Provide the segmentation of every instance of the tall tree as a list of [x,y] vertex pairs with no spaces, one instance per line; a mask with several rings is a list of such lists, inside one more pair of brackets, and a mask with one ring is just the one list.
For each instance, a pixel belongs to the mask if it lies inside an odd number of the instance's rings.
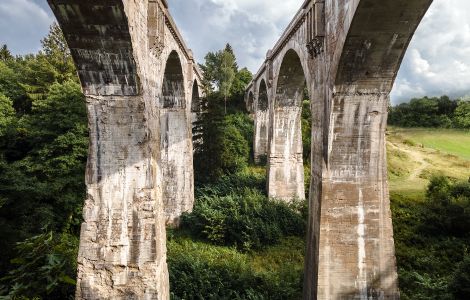
[[4,44],[0,49],[0,60],[3,61],[7,61],[13,59],[13,57],[6,44]]
[[75,68],[71,55],[71,54],[61,29],[56,22],[50,26],[50,30],[48,34],[41,42],[43,47],[41,55],[45,55],[48,61],[57,72],[58,77],[57,79],[60,83],[72,79],[76,79]]
[[235,78],[235,63],[236,65],[234,54],[226,50],[221,53],[221,60],[220,73],[221,77],[219,87],[220,91],[224,97],[225,111],[225,115],[227,112],[227,99],[231,94],[231,89],[233,82]]
[[205,57],[205,64],[200,66],[204,73],[204,79],[206,94],[212,93],[215,89],[223,95],[225,104],[225,114],[226,112],[227,100],[231,95],[233,82],[237,73],[237,65],[235,56],[233,50],[228,43],[224,49],[216,52],[209,52]]

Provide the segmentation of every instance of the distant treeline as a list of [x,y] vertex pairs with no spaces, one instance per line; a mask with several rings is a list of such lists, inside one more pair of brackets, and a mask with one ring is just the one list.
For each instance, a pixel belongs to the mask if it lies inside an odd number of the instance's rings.
[[426,97],[413,99],[408,103],[403,103],[389,109],[389,125],[404,127],[429,127],[470,129],[470,101],[462,100],[452,100],[447,96],[430,98]]

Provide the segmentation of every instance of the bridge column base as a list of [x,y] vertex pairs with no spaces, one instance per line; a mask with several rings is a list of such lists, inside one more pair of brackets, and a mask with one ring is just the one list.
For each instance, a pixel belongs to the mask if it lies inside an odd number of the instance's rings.
[[142,96],[87,96],[87,104],[90,134],[90,146],[86,177],[87,189],[87,197],[83,211],[84,219],[81,229],[78,268],[76,299],[90,300],[97,299],[169,299],[169,282],[166,261],[166,238],[161,191],[157,183],[157,154],[158,141],[151,140],[157,129],[150,126]]
[[[399,299],[392,221],[388,192],[385,137],[388,97],[382,94],[364,95],[334,95],[327,140],[328,144],[322,155],[314,154],[315,159],[312,168],[312,179],[309,228],[304,299],[330,300],[335,299]],[[318,134],[313,138],[321,138]]]

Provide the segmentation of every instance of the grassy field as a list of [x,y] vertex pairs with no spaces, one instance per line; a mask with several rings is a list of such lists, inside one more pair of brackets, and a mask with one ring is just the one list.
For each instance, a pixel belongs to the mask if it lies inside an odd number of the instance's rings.
[[465,180],[469,178],[470,174],[470,132],[466,131],[439,129],[411,129],[395,128],[393,127],[388,129],[387,136],[388,164],[390,189],[391,193],[413,193],[422,194],[432,175],[437,174],[441,174],[457,180]]
[[424,128],[414,129],[392,128],[388,130],[396,135],[400,135],[409,141],[416,145],[437,150],[445,154],[449,154],[457,156],[463,159],[470,160],[470,131],[457,130],[453,129],[428,129]]

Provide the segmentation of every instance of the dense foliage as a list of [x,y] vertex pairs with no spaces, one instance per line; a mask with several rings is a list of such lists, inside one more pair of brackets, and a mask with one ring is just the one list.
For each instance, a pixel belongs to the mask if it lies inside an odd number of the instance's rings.
[[432,98],[425,97],[416,99],[412,99],[409,103],[403,103],[394,107],[391,107],[389,113],[389,124],[402,127],[429,127],[452,128],[470,129],[470,101],[461,99],[462,100],[452,100],[445,96]]
[[418,198],[400,194],[392,194],[392,208],[400,284],[403,299],[470,299],[470,280],[469,276],[470,260],[470,182],[464,182],[453,183],[447,177],[433,177],[428,187],[424,201]]
[[[244,90],[252,75],[247,69],[239,69],[232,49],[228,44],[223,50],[208,54],[202,68],[205,72],[205,98],[194,129],[195,150],[196,200],[194,211],[182,217],[182,229],[168,232],[168,260],[172,299],[301,299],[307,206],[305,200],[289,204],[266,198],[266,169],[252,164],[253,119],[245,112]],[[0,47],[0,250],[0,299],[71,299],[74,295],[80,221],[85,189],[84,177],[88,143],[88,137],[85,105],[70,55],[59,28],[53,25],[50,33],[43,41],[43,48],[38,54],[13,57],[6,46]],[[470,299],[470,182],[457,183],[443,177],[434,177],[424,197],[392,193],[392,206],[400,283],[403,299]],[[391,109],[390,124],[402,126],[417,126],[470,128],[470,105],[468,101],[424,97]],[[306,96],[302,118],[302,129],[305,163],[309,164],[311,133],[309,102]]]
[[83,200],[85,196],[84,176],[88,145],[88,135],[85,104],[71,58],[59,27],[54,25],[50,33],[43,41],[43,48],[38,54],[14,57],[10,54],[6,46],[2,48],[0,58],[0,247],[2,254],[0,258],[0,285],[10,298],[22,296],[64,299],[73,294],[73,287],[76,265],[76,251]]
[[301,201],[290,205],[279,201],[269,200],[263,192],[265,182],[264,175],[246,170],[241,172],[224,176],[218,180],[198,189],[194,211],[183,216],[181,229],[169,233],[168,258],[172,299],[297,299],[301,298],[303,262],[305,247],[304,240],[306,225],[306,201]]
[[[252,149],[253,123],[245,112],[244,97],[245,86],[249,83],[252,77],[251,73],[246,69],[239,70],[231,47],[227,45],[225,49],[214,53],[210,52],[206,56],[206,63],[200,66],[204,71],[205,92],[207,96],[202,99],[204,110],[200,113],[193,129],[193,135],[195,152],[194,161],[196,183],[207,183],[217,179],[224,174],[238,172],[247,167]],[[234,76],[229,76],[221,73],[227,72],[226,57],[232,57],[229,64]]]
[[[303,202],[290,204],[280,201],[270,200],[256,189],[245,189],[244,191],[225,195],[212,192],[198,198],[193,212],[182,217],[182,228],[188,230],[193,236],[209,241],[214,244],[232,246],[242,250],[261,249],[267,245],[272,245],[278,243],[282,237],[295,236],[304,237],[306,233],[306,217],[301,210]],[[303,212],[308,211],[303,208]]]

